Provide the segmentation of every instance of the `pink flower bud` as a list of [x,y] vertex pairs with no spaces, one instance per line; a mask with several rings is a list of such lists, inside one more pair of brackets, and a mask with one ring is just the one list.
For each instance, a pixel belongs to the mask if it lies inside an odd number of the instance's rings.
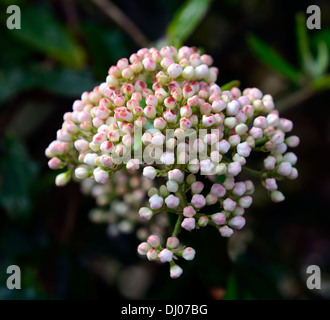
[[223,197],[226,193],[226,189],[220,184],[213,184],[211,188],[210,192],[218,197]]
[[298,146],[300,142],[300,140],[298,136],[291,136],[286,139],[286,143],[289,147],[294,148]]
[[163,164],[168,165],[174,164],[175,160],[175,156],[173,152],[164,152],[161,156],[160,160]]
[[160,118],[156,118],[154,121],[154,127],[157,129],[161,130],[165,128],[167,123],[166,122],[162,117],[158,117]]
[[171,96],[166,98],[165,97],[164,104],[166,107],[167,108],[171,110],[173,110],[175,107],[177,103],[176,99]]
[[148,105],[144,108],[143,112],[144,111],[145,116],[149,118],[150,119],[154,119],[156,115],[156,111],[155,107],[151,105]]
[[172,64],[168,67],[167,71],[170,77],[175,78],[176,78],[181,75],[182,71],[183,71],[182,67],[178,64],[172,63],[174,64]]
[[241,216],[236,216],[231,219],[230,219],[228,223],[230,227],[235,228],[233,229],[237,229],[239,230],[243,228],[246,222],[245,218]]
[[139,159],[132,159],[128,161],[126,165],[126,168],[129,170],[138,170],[140,165],[139,164]]
[[194,88],[190,85],[185,85],[187,86],[184,86],[182,91],[183,95],[184,98],[187,99],[191,97],[195,94],[195,92]]
[[275,168],[276,160],[273,156],[268,156],[268,157],[264,159],[264,167],[268,170],[273,170]]
[[153,213],[151,209],[146,207],[141,207],[139,211],[139,215],[142,219],[146,220],[150,220],[153,215]]
[[169,195],[165,200],[165,204],[166,204],[168,208],[173,208],[171,209],[178,207],[180,203],[180,202],[179,198],[178,198],[173,195]]
[[200,80],[204,78],[208,75],[209,71],[209,69],[207,65],[206,64],[202,64],[198,66],[195,69],[195,78],[198,80]]
[[256,127],[252,127],[250,130],[250,134],[253,138],[257,140],[257,139],[261,139],[263,136],[263,130],[260,128]]
[[48,161],[48,164],[49,168],[54,170],[58,169],[62,166],[62,162],[59,158],[55,157],[54,157]]
[[109,174],[105,171],[103,170],[99,170],[98,168],[93,171],[95,181],[98,183],[103,184],[107,182],[109,178]]
[[190,117],[192,114],[192,110],[190,106],[186,105],[180,108],[180,113],[181,117]]
[[227,140],[223,139],[224,140],[219,141],[216,146],[217,151],[219,151],[219,153],[224,154],[228,152],[231,146],[229,142]]
[[297,157],[293,152],[289,152],[285,154],[283,158],[283,160],[289,162],[293,165],[295,165],[297,161]]
[[193,195],[191,202],[192,204],[195,208],[199,209],[205,206],[206,205],[206,201],[203,195],[199,194],[195,194],[196,195]]
[[277,190],[278,187],[275,179],[273,178],[269,178],[265,180],[265,185],[267,190],[272,191]]
[[176,113],[172,110],[166,110],[163,114],[164,119],[169,123],[173,123],[175,122],[177,117],[176,118]]
[[203,227],[207,226],[209,221],[209,219],[205,216],[203,216],[199,218],[198,221],[198,226]]
[[228,138],[228,142],[229,142],[232,147],[233,145],[233,147],[238,145],[240,143],[241,139],[239,135],[237,134],[231,134]]
[[98,133],[94,135],[93,139],[93,143],[99,145],[100,145],[106,140],[106,136],[105,134],[101,132],[102,133]]
[[191,231],[191,230],[195,229],[195,219],[193,218],[186,218],[182,221],[181,226],[181,227],[187,230],[187,231]]
[[148,243],[147,242],[143,242],[138,246],[137,250],[140,255],[146,255],[148,251],[152,249]]
[[192,194],[197,194],[201,193],[204,187],[204,184],[202,182],[198,181],[197,181],[193,183],[192,182],[191,189]]
[[187,130],[187,129],[191,128],[192,124],[191,120],[189,118],[183,117],[185,118],[181,118],[180,123],[180,128]]
[[239,205],[243,208],[249,208],[251,206],[252,202],[252,197],[250,196],[245,196],[239,199]]
[[226,215],[222,213],[216,213],[212,215],[212,218],[213,222],[217,224],[217,225],[221,225],[225,224],[226,220]]
[[283,194],[279,191],[275,190],[276,191],[272,191],[270,195],[272,201],[276,203],[284,201],[285,198]]
[[236,182],[234,187],[232,191],[234,195],[241,196],[245,193],[246,189],[245,183],[243,182]]
[[230,102],[227,105],[226,110],[226,114],[230,116],[233,116],[237,114],[240,108],[240,105],[238,101],[236,100],[234,100]]
[[292,168],[292,166],[290,162],[282,162],[277,169],[277,172],[281,175],[286,176],[290,175]]
[[215,118],[214,118],[213,114],[205,114],[204,116],[203,114],[202,122],[204,127],[209,127],[215,124],[216,122]]
[[157,145],[163,145],[165,140],[165,136],[161,133],[160,132],[156,132],[155,135],[154,133],[151,140],[152,144],[159,146]]
[[155,193],[152,197],[151,196],[149,200],[150,206],[150,208],[154,210],[159,209],[163,206],[163,198],[156,194]]
[[147,71],[154,71],[156,68],[156,63],[153,59],[149,58],[144,58],[142,61],[142,63],[144,67]]
[[183,211],[183,215],[188,218],[192,218],[196,213],[195,209],[192,206],[188,206],[184,208]]
[[216,203],[217,203],[218,199],[219,198],[215,195],[211,193],[209,193],[206,197],[206,204],[208,205],[212,205]]
[[223,184],[227,191],[228,190],[232,190],[234,188],[235,184],[235,179],[232,177],[227,177],[223,183]]
[[272,126],[277,127],[280,121],[280,119],[278,115],[273,113],[272,113],[268,115],[267,118],[268,125]]
[[150,249],[147,253],[147,257],[149,261],[156,261],[158,258],[158,254],[156,250],[154,249]]
[[242,156],[244,157],[248,157],[249,156],[251,151],[251,147],[249,146],[247,142],[242,142],[244,143],[239,143],[237,146],[237,153]]
[[182,256],[184,259],[189,261],[194,259],[196,252],[193,248],[189,247],[188,247],[184,249],[182,253]]
[[279,123],[278,127],[285,132],[289,132],[292,131],[293,127],[293,125],[292,121],[289,120],[284,118],[281,118]]
[[183,269],[177,265],[174,265],[170,267],[170,277],[174,279],[179,278],[183,272]]
[[160,246],[160,240],[158,236],[154,235],[150,235],[147,240],[148,244],[152,247],[156,248],[156,247]]
[[261,116],[260,116],[256,118],[255,119],[253,123],[253,126],[256,127],[263,129],[267,128],[268,124],[267,119],[265,117]]
[[224,227],[219,228],[220,233],[222,237],[226,237],[227,238],[231,237],[231,236],[233,233],[233,229],[232,229],[227,226],[222,226]]
[[287,177],[292,180],[293,180],[297,178],[298,176],[298,170],[296,168],[292,168],[292,170],[289,176]]
[[229,211],[230,212],[234,211],[234,210],[236,207],[236,202],[229,198],[228,198],[223,201],[223,207],[225,211]]
[[227,174],[232,175],[230,176],[235,176],[239,174],[241,172],[242,168],[240,163],[236,161],[234,162],[229,163],[228,167],[227,168]]
[[168,179],[174,181],[175,181],[180,184],[181,183],[182,183],[184,178],[184,174],[178,169],[175,169],[168,172]]
[[113,164],[113,160],[110,156],[106,155],[103,155],[99,158],[102,165],[102,166],[107,167],[111,167]]
[[173,256],[173,252],[167,249],[163,249],[158,255],[158,259],[159,258],[162,263],[163,261],[163,263],[172,261]]
[[176,237],[169,237],[167,240],[166,246],[168,247],[166,248],[175,249],[179,244],[179,239]]

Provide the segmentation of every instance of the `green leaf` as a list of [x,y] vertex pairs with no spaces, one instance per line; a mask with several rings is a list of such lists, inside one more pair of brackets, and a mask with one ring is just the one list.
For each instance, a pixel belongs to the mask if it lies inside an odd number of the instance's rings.
[[317,74],[316,69],[316,65],[313,60],[313,58],[311,54],[309,46],[309,42],[306,24],[305,21],[306,18],[304,12],[300,12],[296,14],[296,30],[297,44],[299,56],[301,67],[305,73],[313,78],[315,78]]
[[16,67],[1,71],[0,72],[0,104],[4,102],[12,97],[19,92],[32,88],[36,85],[36,79],[33,74],[30,74],[21,68]]
[[210,5],[211,0],[188,0],[176,13],[173,19],[168,26],[167,31],[167,40],[171,45],[180,46],[184,43],[186,39],[190,36],[201,21],[204,17]]
[[322,75],[327,71],[329,64],[329,54],[327,46],[325,42],[319,42],[318,45],[317,58],[315,62],[315,65],[316,77],[318,77]]
[[41,8],[31,7],[22,11],[22,28],[18,30],[11,30],[10,35],[14,37],[18,40],[59,62],[65,65],[76,68],[81,68],[85,62],[85,53],[82,48],[62,25],[57,21],[55,16],[48,10]]
[[238,80],[235,80],[231,81],[221,86],[221,90],[223,91],[228,90],[230,90],[235,87],[239,87],[240,85],[240,81]]
[[37,165],[29,156],[22,144],[12,135],[7,134],[1,142],[0,147],[1,154],[0,161],[0,204],[12,219],[26,219],[32,211],[33,203],[31,196],[32,188],[37,181],[37,177],[39,169]]
[[311,85],[312,89],[319,92],[323,91],[330,90],[330,73],[312,81]]
[[239,298],[239,292],[238,283],[234,273],[231,273],[229,277],[228,278],[228,282],[226,292],[225,300],[238,300]]
[[298,84],[301,80],[301,75],[300,71],[293,66],[282,57],[273,49],[267,44],[255,35],[250,35],[247,40],[250,48],[257,58],[272,69],[285,77],[294,83]]
[[72,97],[80,97],[81,93],[87,90],[90,91],[97,85],[97,83],[92,76],[90,72],[75,71],[68,69],[55,69],[57,70],[45,71],[41,71],[39,78],[39,83],[40,87],[49,91],[53,93],[58,94],[65,96]]

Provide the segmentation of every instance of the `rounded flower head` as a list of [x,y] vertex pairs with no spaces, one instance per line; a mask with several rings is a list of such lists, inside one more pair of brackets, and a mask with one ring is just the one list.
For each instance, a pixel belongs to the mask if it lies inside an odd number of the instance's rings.
[[[289,180],[298,178],[297,157],[290,149],[299,146],[299,138],[294,134],[292,121],[281,117],[272,97],[257,88],[240,89],[235,86],[223,91],[217,82],[219,70],[212,65],[213,59],[209,55],[203,54],[195,47],[181,47],[165,46],[159,50],[155,48],[142,48],[128,58],[119,59],[117,63],[109,68],[107,77],[101,84],[84,93],[72,104],[72,110],[64,113],[62,126],[57,130],[55,141],[51,142],[45,152],[50,170],[64,169],[56,176],[55,184],[64,187],[74,175],[74,181],[81,183],[84,193],[91,194],[99,205],[108,210],[98,209],[90,215],[94,222],[109,223],[108,234],[112,236],[137,230],[137,235],[142,242],[137,251],[151,261],[170,262],[170,276],[177,279],[183,270],[175,263],[181,258],[191,261],[196,253],[193,248],[180,246],[177,234],[184,229],[189,231],[207,226],[216,228],[222,237],[229,237],[244,226],[255,188],[251,180],[241,180],[247,175],[259,176],[272,201],[279,202],[284,200],[284,196],[278,188],[277,180]],[[167,213],[178,218],[175,230],[171,229]],[[166,238],[171,230],[175,236]],[[149,230],[154,234],[148,237]],[[257,152],[259,157],[251,156]],[[167,238],[166,246],[162,241]],[[119,195],[117,200],[112,195]]]

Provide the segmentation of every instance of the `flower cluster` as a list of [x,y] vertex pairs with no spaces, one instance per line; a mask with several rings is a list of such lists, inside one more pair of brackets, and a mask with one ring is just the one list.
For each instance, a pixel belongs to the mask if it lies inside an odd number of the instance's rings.
[[[251,205],[254,186],[251,180],[239,181],[239,174],[243,171],[259,178],[274,202],[284,201],[284,195],[278,190],[277,181],[287,178],[294,179],[299,175],[295,166],[297,159],[296,154],[286,149],[295,147],[300,143],[297,136],[287,136],[293,127],[292,121],[280,117],[275,107],[272,96],[263,94],[258,88],[248,88],[242,91],[236,87],[221,87],[216,84],[218,69],[212,66],[213,60],[208,54],[201,55],[196,48],[182,47],[178,49],[167,46],[160,49],[141,49],[127,59],[120,59],[115,66],[110,67],[107,79],[92,91],[83,93],[80,100],[74,101],[72,112],[65,113],[63,126],[57,133],[57,139],[50,144],[46,151],[51,169],[69,168],[56,177],[56,185],[63,186],[74,176],[80,180],[92,179],[106,190],[108,183],[120,169],[132,173],[143,167],[143,176],[151,181],[157,179],[155,186],[148,189],[148,203],[137,210],[141,220],[153,220],[164,211],[178,216],[171,239],[175,239],[182,228],[189,231],[210,225],[217,228],[222,237],[230,237],[236,229],[242,229],[245,224],[244,211]],[[178,277],[183,270],[172,261],[187,249],[179,249],[168,242],[164,250],[154,234],[152,240],[142,243],[138,251],[147,255],[148,259],[171,263],[171,277]],[[253,152],[266,155],[258,171],[245,165]],[[213,181],[210,187],[203,182],[203,175]]]

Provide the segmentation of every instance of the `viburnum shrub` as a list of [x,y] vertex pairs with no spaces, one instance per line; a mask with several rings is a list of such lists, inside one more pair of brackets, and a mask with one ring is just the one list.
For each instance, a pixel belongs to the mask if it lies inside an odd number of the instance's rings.
[[[73,103],[73,110],[64,114],[64,122],[61,129],[57,131],[57,138],[46,150],[50,169],[68,169],[56,176],[56,186],[65,186],[72,177],[82,182],[83,189],[94,196],[100,206],[108,205],[108,209],[95,209],[90,213],[93,221],[110,223],[109,231],[111,235],[136,229],[138,237],[142,242],[138,247],[138,253],[153,261],[169,262],[171,278],[178,278],[184,272],[177,263],[178,259],[193,260],[195,255],[195,249],[181,245],[177,235],[184,230],[191,231],[209,226],[219,229],[219,236],[228,237],[245,225],[244,211],[251,206],[254,186],[251,180],[239,181],[240,172],[244,171],[260,178],[262,185],[267,189],[272,201],[279,202],[284,200],[284,195],[278,190],[277,181],[285,179],[294,179],[299,175],[295,166],[297,159],[296,155],[287,149],[296,147],[300,142],[297,136],[286,136],[293,128],[292,122],[279,116],[271,95],[264,95],[258,88],[248,88],[242,91],[237,86],[224,91],[216,84],[218,69],[212,66],[213,60],[211,56],[199,53],[198,49],[184,46],[178,49],[167,45],[160,50],[143,48],[130,56],[129,60],[125,58],[119,60],[117,65],[110,67],[106,81],[89,92],[84,92],[80,99]],[[254,156],[252,162],[253,169],[246,166],[248,158],[255,153],[264,155],[262,163]],[[177,216],[177,222],[171,231],[167,218],[167,212]]]

